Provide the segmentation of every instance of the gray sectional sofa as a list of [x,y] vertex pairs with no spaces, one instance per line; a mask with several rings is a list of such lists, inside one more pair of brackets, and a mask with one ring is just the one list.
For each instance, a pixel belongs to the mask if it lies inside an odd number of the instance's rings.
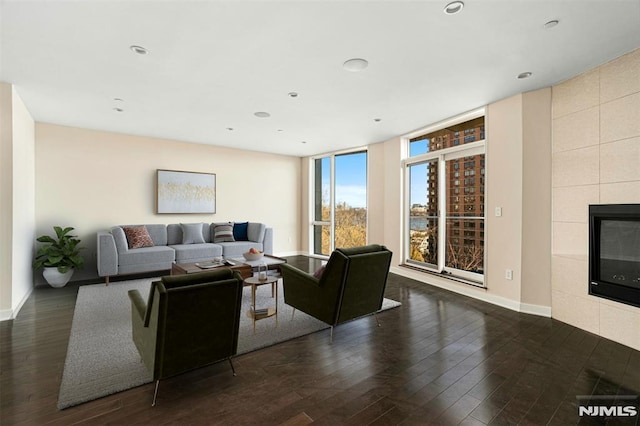
[[[237,225],[244,225],[245,234],[241,232],[241,239],[227,238],[223,241],[215,242],[214,229],[222,223],[178,224],[144,224],[152,241],[152,246],[130,248],[124,228],[131,227],[139,227],[143,225],[125,225],[112,227],[110,231],[101,231],[97,233],[97,263],[98,275],[105,278],[107,285],[111,276],[141,273],[171,269],[173,263],[187,263],[211,260],[216,257],[232,258],[239,257],[253,247],[267,254],[273,254],[273,230],[262,223],[244,222]],[[201,228],[201,234],[194,239],[194,228],[196,235]]]

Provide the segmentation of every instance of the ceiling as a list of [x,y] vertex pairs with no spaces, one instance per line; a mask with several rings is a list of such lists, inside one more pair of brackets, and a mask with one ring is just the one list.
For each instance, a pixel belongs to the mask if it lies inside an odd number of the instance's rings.
[[[4,0],[1,4],[0,80],[13,84],[35,121],[297,156],[303,156],[358,147],[388,139],[515,94],[552,85],[640,47],[640,0],[574,0],[552,1],[524,0],[465,0],[465,8],[456,15],[442,13],[448,1],[370,1],[176,1],[30,1]],[[350,58],[365,58],[370,66],[359,72],[346,71],[342,64]],[[129,47],[136,44],[149,50],[146,55],[135,54]],[[559,25],[546,29],[545,22],[558,19]],[[254,112],[269,112],[270,118],[255,117]],[[517,79],[521,72],[532,72],[529,79]]]

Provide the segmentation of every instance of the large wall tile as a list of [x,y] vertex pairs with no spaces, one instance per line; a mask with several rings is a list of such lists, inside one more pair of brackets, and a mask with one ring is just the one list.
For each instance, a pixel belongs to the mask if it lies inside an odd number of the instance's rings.
[[553,290],[552,293],[552,314],[553,318],[577,327],[595,334],[599,334],[599,326],[600,316],[599,314],[600,306],[598,302],[589,297],[580,297],[560,291]]
[[604,204],[627,203],[640,203],[640,181],[634,181],[630,182],[624,182],[600,185],[600,203]]
[[552,256],[552,289],[564,292],[572,295],[584,297],[588,295],[588,258],[579,259],[557,256]]
[[614,60],[602,66],[600,70],[600,94],[601,102],[607,102],[633,93],[640,92],[640,48],[630,53]]
[[624,139],[627,139],[640,136],[640,92],[601,105],[600,112],[601,123],[600,126],[601,134],[600,142],[601,144]]
[[552,193],[552,220],[562,222],[574,222],[587,223],[588,219],[588,204],[598,204],[600,200],[599,195],[599,185],[587,185],[585,186],[574,186],[553,188]]
[[552,118],[559,117],[599,105],[599,69],[596,68],[570,80],[564,82],[552,88]]
[[553,227],[552,242],[552,254],[564,256],[588,255],[588,228],[587,224],[579,223],[554,222],[552,226]]
[[640,181],[640,137],[628,139],[600,145],[600,183],[624,182],[633,181]]
[[562,152],[554,153],[552,157],[552,186],[557,187],[599,184],[599,146],[591,147]]
[[640,351],[640,308],[635,312],[626,309],[622,309],[606,303],[600,303],[600,335],[604,337],[618,342],[631,347]]
[[599,144],[599,107],[596,106],[588,109],[566,115],[558,118],[553,121],[553,147],[552,152],[565,151]]

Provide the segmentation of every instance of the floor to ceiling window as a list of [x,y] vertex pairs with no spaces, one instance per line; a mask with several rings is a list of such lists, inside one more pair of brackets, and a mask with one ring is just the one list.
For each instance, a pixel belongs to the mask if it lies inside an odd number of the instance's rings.
[[312,159],[313,200],[312,235],[311,241],[313,254],[320,255],[329,255],[336,248],[344,248],[365,245],[367,241],[366,229],[367,217],[367,151],[359,151],[320,157]]
[[436,272],[448,274],[484,285],[485,246],[484,239],[485,211],[485,130],[483,112],[477,112],[471,119],[428,130],[409,139],[408,158],[404,161],[407,198],[405,241],[406,262],[415,266]]

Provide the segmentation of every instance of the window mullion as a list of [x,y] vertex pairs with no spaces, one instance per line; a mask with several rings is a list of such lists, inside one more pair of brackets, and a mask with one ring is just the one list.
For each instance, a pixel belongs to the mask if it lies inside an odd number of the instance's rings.
[[438,233],[438,272],[442,272],[445,266],[446,242],[446,223],[447,211],[446,204],[447,206],[446,193],[446,166],[444,158],[444,155],[440,155],[438,159],[438,208],[439,212],[438,225],[439,232]]

